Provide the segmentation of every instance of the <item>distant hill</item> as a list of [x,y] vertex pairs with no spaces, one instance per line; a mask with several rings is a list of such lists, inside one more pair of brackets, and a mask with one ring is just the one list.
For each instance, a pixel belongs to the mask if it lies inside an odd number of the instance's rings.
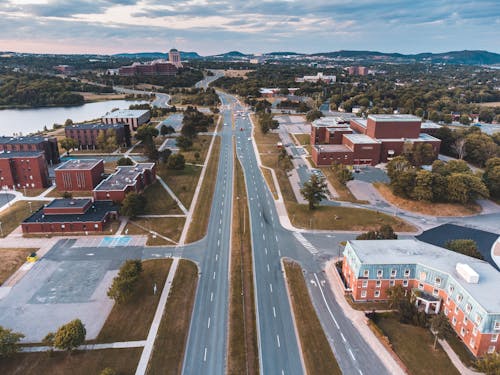
[[[118,57],[136,59],[148,60],[157,59],[168,59],[168,53],[156,52],[144,52],[140,53],[123,53],[112,55]],[[198,59],[202,58],[198,53],[194,52],[188,52],[180,51],[181,59],[185,60],[194,59]]]
[[265,55],[270,56],[287,56],[298,55],[302,55],[304,54],[293,52],[271,52],[269,53],[265,53]]
[[249,54],[245,54],[241,52],[237,51],[231,51],[229,52],[210,56],[205,57],[209,59],[211,58],[224,59],[244,59],[252,56],[254,55]]

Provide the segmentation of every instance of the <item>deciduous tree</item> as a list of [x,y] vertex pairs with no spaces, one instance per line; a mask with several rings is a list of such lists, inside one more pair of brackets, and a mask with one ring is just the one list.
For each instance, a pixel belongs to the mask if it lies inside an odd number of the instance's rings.
[[309,181],[305,182],[302,189],[300,191],[305,200],[307,200],[309,205],[310,210],[314,209],[321,201],[321,200],[326,199],[327,185],[323,177],[321,177],[315,174],[312,174]]
[[76,319],[60,327],[55,334],[54,339],[54,346],[59,349],[64,350],[71,351],[75,349],[84,343],[86,334],[86,330],[83,324],[80,319]]
[[19,350],[18,344],[21,339],[25,337],[22,333],[13,332],[11,329],[7,329],[1,326],[0,327],[0,357],[7,357],[15,353]]

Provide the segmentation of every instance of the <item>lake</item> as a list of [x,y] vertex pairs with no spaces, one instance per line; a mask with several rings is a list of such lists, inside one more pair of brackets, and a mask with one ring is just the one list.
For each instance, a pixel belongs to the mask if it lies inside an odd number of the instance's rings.
[[144,101],[112,100],[108,101],[89,103],[80,106],[62,107],[49,107],[25,109],[12,109],[0,110],[0,135],[9,136],[20,132],[24,135],[42,130],[46,125],[50,130],[54,123],[63,124],[69,118],[76,122],[80,122],[94,119],[98,119],[114,108],[128,109],[131,104],[136,104],[147,103]]

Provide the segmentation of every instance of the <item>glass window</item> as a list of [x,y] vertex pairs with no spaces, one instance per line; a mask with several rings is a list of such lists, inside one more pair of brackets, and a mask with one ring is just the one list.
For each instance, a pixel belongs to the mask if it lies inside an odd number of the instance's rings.
[[472,308],[471,304],[467,303],[465,308],[467,313],[471,313],[470,312]]
[[369,270],[364,270],[363,275],[365,277],[369,277]]
[[450,293],[453,293],[454,289],[454,285],[453,284],[449,284],[448,289]]
[[493,334],[491,337],[491,342],[497,342],[498,340],[499,334]]
[[436,277],[435,280],[435,284],[439,286],[441,283],[441,279],[440,277]]
[[378,297],[376,298],[380,297],[380,291],[378,290],[377,289],[374,293],[374,297]]
[[497,321],[497,319],[494,323],[494,330],[500,330],[500,321]]
[[363,298],[366,298],[367,293],[364,289],[361,293],[361,297]]
[[423,290],[424,288],[424,287],[423,283],[419,283],[418,285],[418,289]]
[[390,285],[391,287],[395,285],[395,280],[390,280]]
[[463,326],[460,331],[460,333],[462,337],[465,336],[465,330]]
[[421,272],[420,275],[420,280],[422,280],[422,281],[426,279],[426,272]]
[[476,336],[478,332],[477,327],[475,326],[473,326],[473,328],[472,332],[474,336]]
[[470,340],[470,345],[471,347],[475,347],[475,340],[473,336]]
[[368,286],[368,281],[367,280],[363,280],[362,283],[362,287],[365,288]]
[[381,280],[377,280],[376,283],[376,287],[379,288],[381,287]]
[[457,297],[457,301],[460,302],[463,300],[463,297],[460,293]]
[[482,320],[482,317],[478,314],[476,314],[475,321],[477,324],[480,324]]
[[455,316],[452,318],[452,324],[455,326],[457,322],[457,320]]
[[491,354],[495,352],[495,346],[493,345],[494,346],[489,346],[488,349],[488,354]]
[[395,269],[391,269],[391,277],[396,277],[397,273],[397,270]]
[[377,270],[377,277],[382,277],[383,275],[383,270],[379,270],[381,269]]
[[403,285],[404,287],[408,287],[408,280],[403,280]]
[[405,269],[404,274],[405,277],[409,277],[410,275],[410,269]]

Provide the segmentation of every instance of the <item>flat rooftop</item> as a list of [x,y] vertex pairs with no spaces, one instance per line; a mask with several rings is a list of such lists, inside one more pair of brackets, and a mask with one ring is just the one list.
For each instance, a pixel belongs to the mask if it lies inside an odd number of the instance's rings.
[[119,110],[112,112],[109,113],[103,116],[103,118],[138,118],[149,112],[149,110],[132,110],[122,109],[124,110]]
[[367,117],[375,121],[381,122],[386,121],[411,122],[420,121],[421,121],[421,118],[413,115],[407,114],[372,114]]
[[119,123],[114,124],[94,123],[86,123],[84,124],[76,124],[64,127],[66,128],[64,129],[84,129],[88,130],[97,129],[117,129],[122,127],[126,125],[127,124]]
[[418,138],[378,138],[377,140],[381,141],[382,142],[391,142],[402,141],[400,142],[407,141],[413,142],[432,141],[439,141],[441,140],[437,138],[425,133],[420,133]]
[[38,222],[42,223],[46,222],[51,223],[86,222],[93,222],[102,221],[106,216],[110,212],[118,211],[119,206],[114,204],[112,201],[95,201],[84,214],[59,214],[45,215],[43,211],[43,207],[24,220],[23,223],[34,223]]
[[345,137],[355,144],[371,144],[380,143],[380,141],[376,139],[374,139],[364,134],[344,134],[344,138]]
[[71,159],[61,164],[61,165],[55,168],[56,172],[58,170],[89,170],[93,168],[103,161],[103,159]]
[[421,128],[424,129],[438,129],[442,127],[441,125],[435,123],[430,121],[426,121],[421,123]]
[[50,139],[56,139],[53,137],[31,136],[12,137],[4,136],[0,136],[0,144],[25,144],[29,143],[32,144],[37,144]]
[[[495,293],[500,284],[500,273],[487,262],[461,254],[433,245],[413,239],[406,240],[361,240],[347,241],[363,264],[418,264],[448,274],[461,286],[485,309],[491,313],[500,313],[500,297]],[[468,283],[456,272],[456,263],[466,263],[479,274],[479,280],[477,284]]]
[[349,126],[349,119],[336,116],[331,116],[333,117],[323,117],[313,121],[311,126],[320,127],[331,127],[344,128],[348,128]]
[[1,152],[0,153],[0,158],[6,159],[9,158],[24,158],[37,157],[42,154],[44,153],[40,151],[6,151],[8,152],[3,151]]
[[59,199],[55,199],[45,206],[47,208],[81,208],[86,206],[91,200],[90,198],[72,199],[74,198],[63,198]]
[[353,118],[352,120],[361,126],[366,129],[367,127],[367,121],[366,119],[358,118]]
[[353,152],[348,147],[342,144],[328,144],[324,145],[316,145],[312,146],[314,147],[320,152]]
[[139,163],[134,166],[118,166],[116,172],[110,175],[107,179],[103,180],[100,184],[95,187],[94,191],[120,191],[125,190],[127,186],[134,185],[137,178],[146,170],[150,170],[154,167],[154,163]]

